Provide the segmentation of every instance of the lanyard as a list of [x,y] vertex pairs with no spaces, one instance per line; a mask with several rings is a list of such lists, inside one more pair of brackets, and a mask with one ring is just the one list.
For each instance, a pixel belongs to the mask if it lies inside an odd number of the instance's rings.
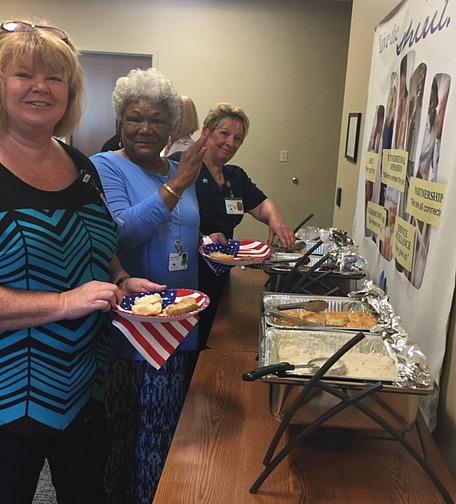
[[[171,212],[171,217],[175,211],[177,218],[177,227],[178,229],[177,236],[174,241],[174,246],[178,254],[182,256],[183,250],[182,235],[181,220],[180,205],[180,201],[178,201],[174,208]],[[159,178],[161,183],[164,178],[165,182],[168,182],[171,170],[171,166],[168,161],[169,170],[167,175],[161,176],[160,174]]]
[[182,243],[180,239],[175,239],[174,243],[176,250],[179,255],[181,255],[183,251]]

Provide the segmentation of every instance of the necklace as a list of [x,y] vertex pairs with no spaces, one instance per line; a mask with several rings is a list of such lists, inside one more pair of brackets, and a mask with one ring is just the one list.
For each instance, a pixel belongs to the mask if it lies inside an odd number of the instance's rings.
[[207,166],[210,173],[212,177],[216,183],[219,187],[220,188],[222,188],[224,184],[223,168],[220,174],[215,174],[213,170],[208,166]]

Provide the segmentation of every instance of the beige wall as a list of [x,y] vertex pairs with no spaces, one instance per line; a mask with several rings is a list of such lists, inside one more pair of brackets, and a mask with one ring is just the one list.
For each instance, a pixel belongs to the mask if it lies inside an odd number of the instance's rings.
[[[243,166],[263,190],[279,204],[292,228],[310,211],[316,215],[314,222],[321,225],[330,225],[332,218],[340,121],[350,18],[350,3],[315,0],[253,1],[183,0],[131,0],[77,0],[64,2],[60,0],[2,0],[2,17],[11,19],[31,15],[38,15],[67,30],[81,49],[156,54],[159,70],[172,79],[180,92],[193,97],[202,120],[211,105],[218,101],[230,101],[244,108],[251,119],[251,131],[234,161]],[[244,220],[236,236],[251,238],[267,238],[266,227],[249,217]],[[288,163],[279,163],[279,150],[288,150]],[[298,186],[291,183],[293,175],[301,179]]]
[[334,206],[333,225],[345,229],[351,234],[356,202],[356,194],[358,185],[359,165],[360,152],[358,152],[358,162],[355,164],[346,160],[344,155],[345,151],[346,135],[348,116],[349,112],[362,112],[362,117],[360,135],[360,145],[362,141],[365,122],[365,112],[367,103],[368,81],[370,72],[372,45],[374,29],[378,22],[398,4],[400,0],[353,0],[352,17],[345,83],[345,91],[339,148],[336,186],[342,188],[342,203],[340,207]]
[[[343,188],[342,203],[340,208],[334,207],[333,225],[351,231],[357,193],[359,169],[359,160],[356,166],[344,159],[347,117],[349,112],[359,112],[363,113],[362,129],[364,129],[364,120],[367,101],[368,81],[370,71],[373,31],[376,24],[398,4],[400,0],[353,0],[352,15],[345,87],[345,91],[338,162],[337,185]],[[451,470],[456,478],[456,400],[455,395],[456,373],[456,316],[455,301],[449,326],[446,355],[441,378],[441,388],[438,426],[435,434],[439,446]],[[363,138],[362,130],[359,138]]]

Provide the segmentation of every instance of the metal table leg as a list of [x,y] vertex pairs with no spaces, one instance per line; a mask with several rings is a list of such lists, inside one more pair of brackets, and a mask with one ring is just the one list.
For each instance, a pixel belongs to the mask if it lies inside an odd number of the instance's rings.
[[[328,370],[336,363],[338,359],[365,336],[359,332],[355,337],[338,350],[309,381],[286,412],[269,446],[263,462],[265,468],[248,491],[255,494],[267,478],[282,460],[291,453],[291,451],[318,428],[331,418],[350,406],[355,407],[383,428],[395,440],[401,444],[423,469],[438,490],[447,504],[454,503],[448,491],[426,460],[401,434],[398,430],[394,428],[383,418],[362,402],[363,398],[373,395],[383,387],[381,381],[359,391],[351,396],[329,384],[322,382],[321,379]],[[340,399],[341,402],[329,409],[308,425],[295,438],[288,442],[284,448],[274,456],[274,453],[281,438],[297,410],[314,397],[316,389],[324,391]],[[375,401],[382,407],[382,401]],[[384,409],[388,411],[390,407]]]

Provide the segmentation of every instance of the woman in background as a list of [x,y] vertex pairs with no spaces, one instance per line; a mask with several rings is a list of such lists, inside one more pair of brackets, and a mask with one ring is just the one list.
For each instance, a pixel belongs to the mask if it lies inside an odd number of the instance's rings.
[[189,146],[193,144],[194,142],[191,136],[193,133],[199,129],[199,123],[196,108],[193,101],[188,96],[182,96],[181,101],[180,118],[178,122],[170,136],[168,143],[164,151],[164,156],[169,156],[176,152],[181,152],[187,150]]
[[[198,289],[199,214],[194,183],[199,173],[205,151],[206,135],[199,139],[183,153],[180,163],[162,158],[160,154],[167,143],[172,129],[179,119],[181,101],[171,82],[155,69],[133,70],[125,77],[118,79],[113,94],[113,107],[120,126],[122,149],[97,154],[91,158],[99,173],[110,209],[119,222],[120,241],[119,256],[132,273],[154,278],[172,288]],[[107,410],[109,446],[107,474],[107,489],[109,502],[124,504],[150,504],[154,495],[180,413],[195,360],[198,339],[196,326],[162,368],[158,371],[146,362],[116,329],[113,335],[114,362],[108,376]]]
[[[207,135],[207,145],[202,168],[196,183],[196,187],[201,221],[200,232],[204,235],[218,234],[217,241],[223,242],[233,237],[235,227],[242,221],[244,214],[248,213],[269,227],[268,243],[272,243],[277,237],[286,249],[294,243],[294,234],[287,225],[277,205],[256,186],[241,167],[229,163],[242,144],[249,130],[249,119],[243,110],[228,103],[217,103],[209,112],[204,122],[203,133]],[[200,349],[205,347],[226,279],[228,274],[217,276],[200,255],[199,270],[199,289],[210,296],[211,304],[200,316],[199,330],[200,334]],[[179,152],[171,158],[179,159]]]
[[3,504],[31,503],[44,461],[48,460],[59,504],[81,503],[99,504],[104,502],[102,479],[105,459],[105,418],[103,404],[104,369],[108,358],[108,336],[102,312],[108,311],[126,294],[160,288],[148,280],[129,278],[114,254],[118,239],[116,226],[103,202],[100,181],[93,165],[81,152],[53,138],[69,136],[79,122],[83,92],[83,77],[77,51],[66,33],[58,28],[43,24],[35,25],[25,21],[13,21],[0,24],[0,184],[2,188],[0,220],[0,337],[1,346],[0,373],[0,499]]

